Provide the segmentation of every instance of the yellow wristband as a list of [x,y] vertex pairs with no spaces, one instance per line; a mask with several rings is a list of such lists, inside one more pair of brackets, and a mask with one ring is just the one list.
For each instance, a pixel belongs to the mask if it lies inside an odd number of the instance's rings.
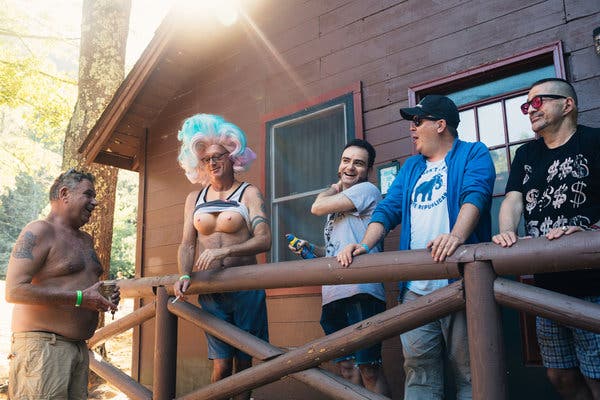
[[181,280],[182,280],[186,279],[191,280],[191,277],[190,276],[186,274],[187,275],[183,275],[178,279]]
[[76,300],[75,307],[80,307],[82,303],[82,298],[83,298],[81,290],[77,290],[76,293],[77,297]]

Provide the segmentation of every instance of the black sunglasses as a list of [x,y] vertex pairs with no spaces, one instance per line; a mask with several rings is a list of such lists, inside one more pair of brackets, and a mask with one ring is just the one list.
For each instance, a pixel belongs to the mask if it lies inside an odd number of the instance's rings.
[[537,110],[543,105],[543,98],[554,99],[562,99],[567,98],[566,96],[549,94],[541,94],[543,95],[538,95],[534,97],[530,100],[524,103],[520,106],[521,110],[524,115],[528,114],[530,106]]
[[419,127],[423,122],[425,120],[435,121],[441,119],[431,116],[422,116],[414,115],[412,119],[412,121],[415,127]]

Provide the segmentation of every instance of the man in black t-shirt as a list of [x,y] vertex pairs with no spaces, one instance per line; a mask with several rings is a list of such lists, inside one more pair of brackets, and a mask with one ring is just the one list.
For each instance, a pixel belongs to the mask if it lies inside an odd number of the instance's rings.
[[[491,240],[504,247],[508,247],[517,242],[516,233],[521,214],[524,214],[526,235],[533,237],[545,236],[551,240],[580,231],[598,229],[600,217],[600,129],[577,125],[577,97],[571,84],[562,79],[550,78],[533,83],[528,94],[528,101],[521,106],[522,112],[529,116],[533,130],[539,138],[520,147],[514,158],[506,188],[506,196],[501,206],[499,217],[499,233]],[[538,342],[549,379],[564,399],[600,399],[600,335],[558,324],[554,321],[537,317]],[[536,274],[535,279],[537,286],[600,304],[600,270],[588,270],[556,273]]]

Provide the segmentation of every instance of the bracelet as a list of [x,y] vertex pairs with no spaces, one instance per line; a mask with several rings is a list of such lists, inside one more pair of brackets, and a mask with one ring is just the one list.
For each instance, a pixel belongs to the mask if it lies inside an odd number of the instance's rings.
[[79,307],[81,306],[83,297],[82,292],[81,290],[77,290],[76,293],[77,297],[76,300],[75,307]]
[[185,274],[186,275],[182,275],[179,279],[180,280],[185,280],[183,279],[191,280],[191,277],[189,275]]
[[368,245],[364,243],[360,243],[359,245],[363,247],[366,251],[366,253],[369,253],[370,251],[370,249]]

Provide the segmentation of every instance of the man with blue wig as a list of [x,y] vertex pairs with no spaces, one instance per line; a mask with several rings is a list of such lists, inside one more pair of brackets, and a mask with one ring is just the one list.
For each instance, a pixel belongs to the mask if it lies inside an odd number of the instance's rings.
[[[263,196],[258,188],[246,182],[236,180],[235,173],[246,170],[256,157],[253,151],[247,147],[244,133],[236,126],[215,115],[197,114],[185,120],[178,136],[182,143],[179,156],[179,162],[191,183],[200,184],[200,188],[189,193],[185,202],[183,236],[178,252],[178,267],[182,277],[174,284],[174,293],[183,301],[191,280],[191,273],[194,268],[199,270],[220,269],[256,264],[256,255],[270,250],[271,236],[270,225],[267,218]],[[264,290],[249,290],[225,293],[203,294],[198,297],[203,309],[223,320],[229,322],[263,340],[268,341],[267,315]],[[211,381],[215,382],[252,366],[252,357],[207,333],[208,357],[214,361]],[[250,399],[250,391],[235,397],[241,399]]]

